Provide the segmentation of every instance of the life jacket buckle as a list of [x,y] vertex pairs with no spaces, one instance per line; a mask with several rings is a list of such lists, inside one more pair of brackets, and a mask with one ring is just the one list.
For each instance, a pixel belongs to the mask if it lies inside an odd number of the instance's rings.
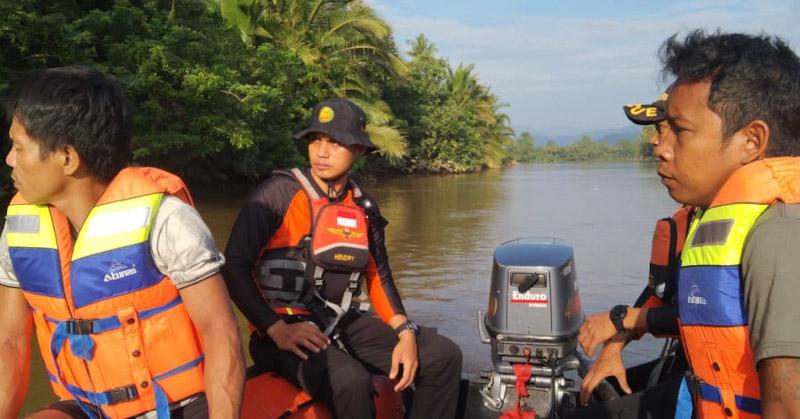
[[66,321],[66,330],[68,334],[75,335],[90,335],[94,333],[94,320],[88,319],[74,319]]
[[691,395],[696,395],[700,394],[700,386],[703,381],[696,375],[690,372],[686,372],[685,375],[687,386],[689,391]]
[[130,385],[126,386],[120,387],[107,391],[106,393],[108,397],[109,405],[112,405],[120,403],[138,399],[138,393],[137,389],[135,385]]

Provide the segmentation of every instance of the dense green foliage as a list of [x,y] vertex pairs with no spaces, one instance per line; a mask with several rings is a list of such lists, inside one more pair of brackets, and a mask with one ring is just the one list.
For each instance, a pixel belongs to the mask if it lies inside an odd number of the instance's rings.
[[244,48],[237,34],[223,26],[215,4],[194,1],[156,2],[101,1],[89,2],[24,0],[19,2],[4,2],[0,14],[0,42],[5,46],[0,53],[0,85],[24,70],[79,63],[94,66],[115,76],[125,86],[135,110],[134,161],[166,167],[193,179],[256,178],[274,167],[299,162],[301,158],[289,136],[307,114],[307,109],[321,94],[300,60],[289,52],[268,44],[255,48]]
[[579,141],[563,146],[559,146],[553,141],[548,141],[543,147],[536,147],[533,136],[527,132],[523,132],[508,148],[509,155],[517,162],[565,162],[599,160],[644,160],[652,158],[652,148],[647,140],[653,131],[653,127],[644,127],[641,132],[639,138],[634,141],[626,139],[622,139],[613,144],[608,142],[594,142],[589,136],[583,136]]
[[646,150],[631,142],[605,146],[585,139],[572,146],[534,148],[532,136],[524,134],[516,143],[504,106],[485,84],[480,82],[471,63],[452,66],[423,35],[408,43],[408,53],[401,57],[390,26],[361,0],[20,0],[0,3],[0,91],[26,70],[73,64],[92,65],[116,77],[127,90],[135,111],[134,163],[164,167],[192,180],[248,182],[263,178],[275,168],[303,164],[303,149],[290,135],[305,124],[314,103],[331,96],[349,97],[368,112],[368,133],[381,150],[360,167],[416,172],[467,172],[522,161],[550,161],[619,158],[637,158]]
[[474,73],[472,65],[460,65],[454,70],[446,60],[437,56],[435,47],[421,34],[410,45],[407,82],[391,86],[387,93],[388,100],[393,106],[398,117],[405,122],[404,130],[407,134],[410,147],[407,169],[412,171],[435,172],[464,172],[486,167],[497,167],[510,161],[507,147],[511,144],[513,132],[507,116],[499,111],[503,106],[485,85],[481,84]]
[[369,165],[404,171],[462,172],[501,165],[508,160],[507,145],[512,137],[509,122],[488,87],[479,83],[470,65],[452,69],[446,60],[435,56],[435,48],[420,36],[408,61],[400,57],[389,26],[363,1],[339,0],[24,0],[0,3],[0,90],[26,70],[73,64],[92,65],[116,77],[127,90],[135,110],[134,162],[165,167],[190,179],[209,181],[254,181],[267,175],[272,169],[303,163],[302,151],[290,134],[303,126],[314,103],[331,96],[346,96],[363,107],[369,116],[368,132],[382,150],[370,159]]

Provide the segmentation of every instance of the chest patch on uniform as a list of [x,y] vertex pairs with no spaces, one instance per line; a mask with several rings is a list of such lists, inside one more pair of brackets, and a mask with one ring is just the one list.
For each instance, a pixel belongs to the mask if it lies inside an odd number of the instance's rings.
[[734,219],[724,219],[705,222],[702,223],[698,226],[693,239],[691,245],[695,247],[701,246],[720,245],[725,244],[734,224]]
[[326,204],[320,208],[316,215],[312,235],[312,256],[318,264],[328,269],[351,271],[363,270],[366,266],[369,258],[368,237],[366,228],[367,224],[365,215],[359,208],[343,204]]

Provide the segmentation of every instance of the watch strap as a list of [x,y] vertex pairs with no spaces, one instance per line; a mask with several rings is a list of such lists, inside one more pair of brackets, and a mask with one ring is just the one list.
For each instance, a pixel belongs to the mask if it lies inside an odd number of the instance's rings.
[[623,322],[626,315],[628,306],[624,305],[618,305],[613,307],[609,314],[611,320],[616,329],[620,333],[625,332],[624,324]]
[[399,336],[401,332],[408,330],[413,332],[415,336],[416,335],[418,334],[418,326],[413,321],[409,320],[407,320],[395,328],[394,327],[394,331],[395,335]]

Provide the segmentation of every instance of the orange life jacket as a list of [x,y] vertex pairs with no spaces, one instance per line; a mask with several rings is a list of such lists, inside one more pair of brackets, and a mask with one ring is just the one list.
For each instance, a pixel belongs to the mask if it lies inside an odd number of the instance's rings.
[[652,242],[648,282],[648,286],[652,292],[641,306],[646,307],[662,307],[674,294],[677,283],[677,278],[680,261],[679,257],[683,248],[689,225],[689,221],[694,211],[692,207],[684,206],[679,208],[669,217],[658,220],[655,227]]
[[75,399],[90,418],[96,416],[85,403],[100,407],[104,416],[115,418],[131,417],[156,409],[159,417],[169,417],[169,405],[204,391],[202,343],[174,284],[158,270],[150,255],[150,236],[154,219],[165,194],[174,195],[193,204],[183,182],[177,177],[157,168],[131,168],[123,169],[112,181],[86,219],[73,243],[69,221],[60,210],[52,206],[28,204],[17,194],[8,209],[7,236],[10,258],[23,293],[32,310],[38,343],[54,391],[61,399]]
[[[672,300],[677,289],[677,280],[680,263],[680,255],[684,245],[690,221],[694,213],[694,208],[689,206],[682,206],[675,211],[672,216],[660,219],[656,223],[652,239],[648,281],[647,286],[635,302],[634,307],[656,308],[674,304]],[[639,339],[644,333],[633,333],[628,336],[634,339]],[[655,335],[663,338],[678,337],[671,335]]]
[[[319,194],[301,170],[293,169],[288,172],[278,171],[278,175],[292,176],[302,187],[309,210],[303,216],[308,218],[308,223],[297,223],[289,238],[277,234],[271,238],[254,273],[257,282],[265,298],[277,313],[310,315],[313,302],[321,302],[334,313],[333,320],[319,319],[324,321],[325,334],[330,334],[339,318],[350,309],[353,295],[359,291],[361,279],[369,261],[368,221],[363,209],[355,202],[363,197],[360,188],[351,180],[350,190],[342,200],[335,202]],[[319,290],[324,286],[324,278],[330,273],[348,275],[349,281],[340,304],[332,303],[321,296]]]
[[678,290],[681,337],[694,376],[690,384],[695,396],[695,406],[699,418],[731,417],[748,418],[759,417],[761,410],[759,381],[748,336],[747,316],[741,284],[741,258],[747,235],[760,215],[771,205],[778,201],[789,203],[800,203],[800,158],[784,157],[757,161],[740,168],[726,181],[707,210],[700,210],[693,221],[681,259]]

